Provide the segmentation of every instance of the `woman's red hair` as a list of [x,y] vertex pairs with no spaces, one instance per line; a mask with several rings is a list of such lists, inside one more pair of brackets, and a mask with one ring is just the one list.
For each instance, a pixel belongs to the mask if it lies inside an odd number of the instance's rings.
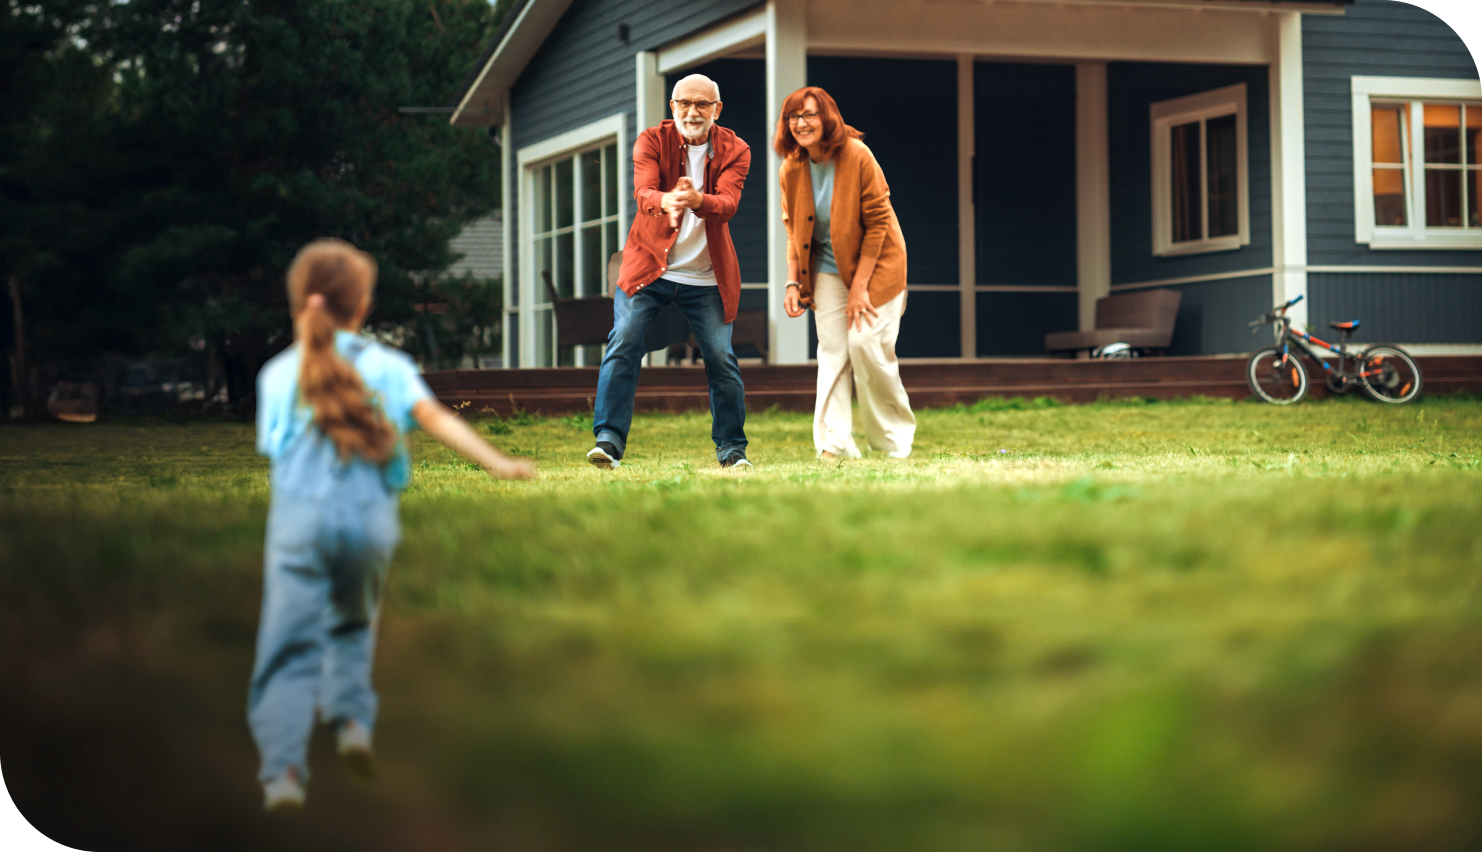
[[822,126],[822,140],[820,144],[826,162],[851,138],[862,139],[863,133],[844,123],[836,102],[824,89],[814,86],[807,86],[797,90],[788,96],[784,102],[777,123],[774,141],[774,149],[781,158],[806,156],[805,150],[797,143],[786,120],[786,115],[804,112],[804,103],[809,96],[814,97],[818,105]]
[[356,453],[373,462],[385,463],[395,450],[396,432],[373,402],[358,372],[334,350],[335,329],[348,326],[367,304],[377,278],[377,265],[373,258],[345,241],[321,238],[301,248],[288,270],[287,285],[296,338],[301,347],[299,393],[313,411],[316,426],[333,441],[344,459]]

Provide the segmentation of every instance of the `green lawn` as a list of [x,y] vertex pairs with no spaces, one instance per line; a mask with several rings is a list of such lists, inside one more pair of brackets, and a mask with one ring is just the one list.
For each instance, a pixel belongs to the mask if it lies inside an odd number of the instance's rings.
[[757,412],[748,424],[754,473],[725,473],[714,464],[707,415],[640,416],[620,471],[587,467],[588,417],[476,420],[499,446],[537,458],[542,475],[532,483],[497,483],[423,438],[403,511],[405,540],[389,580],[378,661],[380,782],[354,786],[316,740],[308,812],[280,822],[256,814],[255,757],[242,715],[259,599],[267,473],[245,424],[147,422],[0,428],[0,743],[6,783],[23,812],[59,839],[83,848],[636,850],[1481,849],[1482,836],[1482,399],[1433,397],[1403,408],[1344,399],[1280,408],[1215,401],[1068,406],[990,400],[973,408],[922,412],[913,459],[814,462],[808,416]]

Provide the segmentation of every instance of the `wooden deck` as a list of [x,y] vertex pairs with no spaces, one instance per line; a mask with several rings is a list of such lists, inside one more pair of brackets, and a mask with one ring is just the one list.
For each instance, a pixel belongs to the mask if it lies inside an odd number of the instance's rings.
[[[1102,398],[1139,396],[1165,399],[1195,395],[1242,399],[1250,396],[1243,374],[1245,356],[1147,358],[1124,361],[1079,361],[1063,359],[1032,359],[915,361],[901,364],[903,381],[914,407],[925,408],[973,402],[987,396],[1018,397],[1050,396],[1066,402],[1087,402]],[[517,408],[549,415],[591,411],[599,375],[596,367],[495,370],[452,370],[427,373],[426,379],[441,401],[477,412],[486,409],[505,415]],[[753,412],[775,406],[788,411],[812,411],[815,402],[816,365],[776,366],[742,364],[748,407]],[[637,411],[707,410],[708,392],[703,367],[643,367],[636,398]],[[1417,356],[1427,395],[1482,391],[1482,356]],[[1319,368],[1309,363],[1311,398],[1328,396]]]

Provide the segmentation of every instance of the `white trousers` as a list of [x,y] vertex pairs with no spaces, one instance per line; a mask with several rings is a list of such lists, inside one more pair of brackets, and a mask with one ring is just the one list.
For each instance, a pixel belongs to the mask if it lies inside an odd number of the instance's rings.
[[872,327],[866,322],[860,331],[850,326],[847,316],[848,289],[837,274],[822,273],[815,277],[813,299],[818,342],[817,359],[819,368],[814,426],[815,447],[820,453],[826,451],[840,457],[857,458],[861,455],[852,437],[851,378],[856,389],[866,437],[871,448],[898,458],[906,458],[911,452],[916,422],[900,378],[895,346],[907,297],[904,292],[883,305],[875,305],[878,314]]

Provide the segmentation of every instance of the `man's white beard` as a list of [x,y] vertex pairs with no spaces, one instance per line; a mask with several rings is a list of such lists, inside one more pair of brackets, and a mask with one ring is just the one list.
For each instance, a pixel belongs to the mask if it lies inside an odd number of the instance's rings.
[[708,137],[708,133],[714,123],[710,121],[705,121],[700,125],[700,129],[692,137],[690,126],[683,122],[679,122],[679,129],[683,138],[688,142],[692,144],[699,144],[704,142]]

